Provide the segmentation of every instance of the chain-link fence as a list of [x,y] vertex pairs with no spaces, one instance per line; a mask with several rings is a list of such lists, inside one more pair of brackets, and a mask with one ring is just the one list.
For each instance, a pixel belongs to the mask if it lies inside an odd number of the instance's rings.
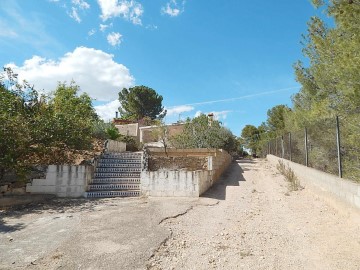
[[269,141],[267,145],[263,147],[267,153],[310,167],[356,181],[360,181],[360,124],[355,117],[353,119],[342,117],[335,117],[337,118],[321,119],[301,130],[288,133]]

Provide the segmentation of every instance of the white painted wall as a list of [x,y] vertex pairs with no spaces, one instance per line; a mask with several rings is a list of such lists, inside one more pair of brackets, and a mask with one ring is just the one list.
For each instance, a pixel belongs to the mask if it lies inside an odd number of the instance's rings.
[[289,166],[293,170],[295,174],[299,179],[302,186],[308,186],[306,185],[314,186],[335,196],[342,201],[347,203],[355,207],[360,208],[360,184],[353,182],[349,180],[340,178],[336,176],[311,168],[283,159],[277,157],[272,155],[267,155],[267,159],[272,165],[277,165],[279,161],[284,162],[285,166]]
[[26,192],[37,194],[53,194],[59,197],[82,197],[86,189],[87,185],[91,180],[92,176],[93,168],[92,166],[80,166],[58,165],[49,165],[47,170],[46,179],[33,179],[31,183],[27,184],[26,188]]
[[167,197],[171,196],[178,197],[198,197],[211,186],[210,180],[210,176],[209,171],[205,171],[167,170],[161,170],[159,171],[143,171],[141,174],[141,188],[143,195],[149,196],[162,197]]
[[[216,150],[212,156],[208,156],[208,170],[187,171],[185,170],[170,170],[148,171],[142,171],[141,176],[141,188],[142,194],[146,196],[167,197],[171,196],[178,197],[198,197],[210,188],[215,183],[226,168],[230,165],[232,158],[225,150]],[[192,152],[196,152],[194,148]]]

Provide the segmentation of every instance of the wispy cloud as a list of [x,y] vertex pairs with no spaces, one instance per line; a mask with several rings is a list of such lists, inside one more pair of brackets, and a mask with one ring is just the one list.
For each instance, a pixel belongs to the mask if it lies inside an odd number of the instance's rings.
[[120,33],[116,32],[113,32],[107,35],[107,40],[110,45],[114,46],[114,47],[119,45],[121,42],[122,35]]
[[6,45],[10,42],[11,46],[25,44],[30,47],[31,47],[39,52],[52,54],[55,51],[63,49],[62,45],[46,31],[46,25],[40,18],[42,17],[37,14],[25,10],[15,1],[0,1],[0,8],[2,11],[2,15],[0,18],[0,35],[2,38],[0,42]]
[[111,18],[117,17],[121,17],[132,22],[134,24],[141,25],[142,23],[141,18],[143,14],[144,10],[141,4],[134,0],[97,0],[101,10],[101,17],[103,21],[105,21]]
[[74,19],[76,22],[80,23],[82,20],[79,13],[82,12],[82,14],[85,10],[90,9],[90,4],[84,0],[71,0],[71,2],[69,3],[58,0],[50,0],[50,2],[52,2],[58,5],[59,5],[66,10],[66,12],[70,18]]
[[194,116],[194,117],[198,117],[199,116],[202,114],[209,115],[207,114],[212,113],[214,115],[214,119],[217,120],[224,120],[226,119],[228,114],[232,112],[233,111],[228,110],[220,111],[216,111],[202,112],[201,110],[197,110]]
[[[300,88],[300,86],[295,86],[293,87],[292,87],[280,89],[269,91],[262,92],[243,96],[226,99],[223,99],[208,101],[199,102],[195,103],[191,103],[182,105],[180,106],[192,106],[202,105],[218,103],[225,102],[229,102],[237,100],[245,99],[262,96],[278,93]],[[181,105],[178,105],[173,107],[176,107]]]
[[111,23],[109,24],[100,24],[99,27],[100,31],[103,32],[107,29],[107,28],[112,27],[113,24]]
[[82,0],[72,0],[72,4],[76,7],[82,9],[89,9],[90,7],[90,6],[86,1]]
[[80,23],[81,21],[81,19],[78,13],[77,8],[73,7],[72,7],[70,12],[68,12],[68,15],[77,22]]
[[194,108],[193,106],[181,105],[180,106],[172,107],[168,109],[166,107],[167,112],[167,116],[169,116],[178,115],[182,113],[187,112],[194,110]]
[[96,30],[94,29],[90,29],[92,30],[88,31],[88,36],[91,36],[95,34],[96,32]]
[[166,5],[161,8],[161,13],[165,15],[170,15],[168,16],[174,17],[178,16],[182,13],[184,12],[185,1],[181,1],[181,2],[182,3],[178,4],[177,0],[170,0]]

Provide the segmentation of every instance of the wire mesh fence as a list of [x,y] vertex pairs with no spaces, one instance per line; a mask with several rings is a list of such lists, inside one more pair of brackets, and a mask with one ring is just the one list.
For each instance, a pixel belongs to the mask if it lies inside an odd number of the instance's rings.
[[353,119],[342,117],[337,118],[320,119],[315,123],[306,127],[303,130],[293,131],[271,140],[263,147],[267,153],[319,170],[360,182],[360,125],[355,116]]
[[340,117],[339,121],[340,137],[340,150],[342,162],[342,167],[343,177],[346,178],[358,181],[360,181],[360,123],[356,117]]

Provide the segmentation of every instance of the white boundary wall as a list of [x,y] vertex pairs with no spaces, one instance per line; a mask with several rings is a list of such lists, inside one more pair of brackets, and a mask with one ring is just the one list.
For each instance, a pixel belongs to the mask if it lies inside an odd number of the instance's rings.
[[292,169],[297,177],[299,178],[301,185],[305,186],[307,185],[314,186],[333,195],[342,201],[346,202],[355,207],[360,209],[360,184],[353,182],[349,180],[340,178],[336,176],[311,168],[271,155],[267,155],[267,160],[272,164],[276,166],[279,161],[283,161],[284,164]]
[[91,180],[92,176],[93,168],[92,166],[80,166],[58,165],[49,165],[47,170],[46,179],[33,179],[31,183],[27,184],[26,191],[35,194],[53,194],[59,197],[83,197],[85,192],[88,184]]
[[219,178],[222,173],[230,164],[232,160],[231,156],[226,151],[213,149],[211,154],[205,152],[209,150],[199,149],[186,149],[182,150],[172,150],[171,154],[175,154],[178,156],[187,156],[185,153],[193,155],[208,156],[208,170],[186,171],[188,170],[171,170],[147,171],[141,171],[141,191],[144,196],[164,197],[198,197],[210,188]]
[[158,171],[151,172],[147,171],[143,171],[141,174],[141,186],[142,194],[146,196],[163,197],[173,197],[171,196],[180,197],[198,197],[210,187],[212,183],[209,171],[191,171],[181,170],[177,171],[171,170],[162,170]]
[[125,152],[126,150],[126,143],[112,140],[107,140],[105,144],[105,151],[108,152],[116,152],[120,153],[121,152]]

